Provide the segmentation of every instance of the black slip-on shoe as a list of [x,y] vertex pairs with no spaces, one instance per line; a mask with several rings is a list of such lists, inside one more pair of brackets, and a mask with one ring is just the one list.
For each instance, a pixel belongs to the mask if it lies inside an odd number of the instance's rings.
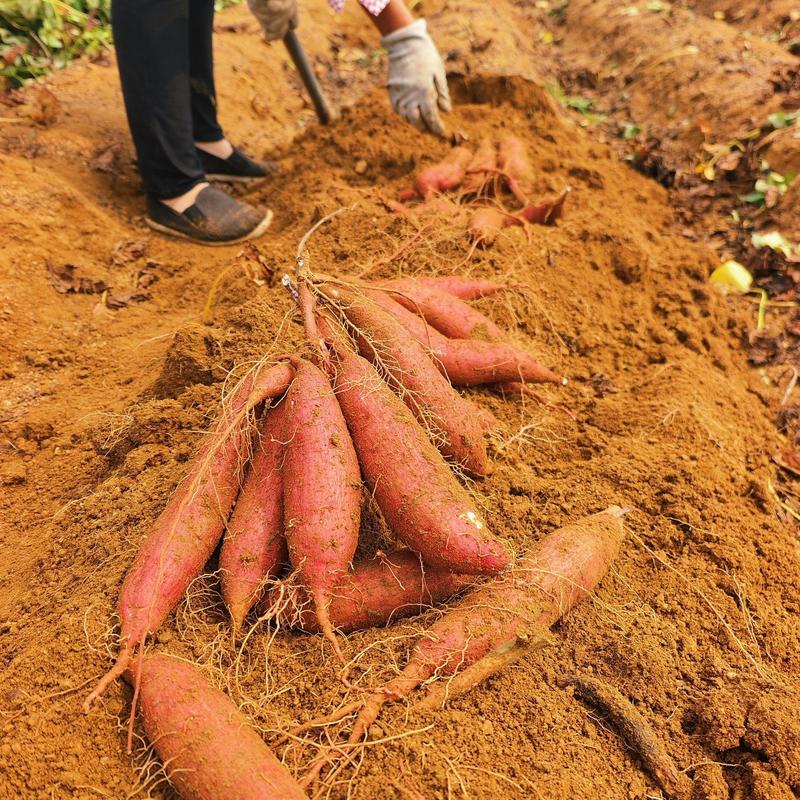
[[150,228],[165,234],[186,239],[206,245],[218,246],[232,244],[259,237],[268,229],[274,215],[270,209],[257,208],[236,200],[217,188],[208,186],[198,194],[194,204],[181,213],[176,212],[157,199],[147,196],[148,214],[145,221]]
[[267,177],[277,169],[274,164],[258,161],[249,157],[238,148],[234,147],[232,154],[228,158],[223,159],[210,154],[198,148],[196,150],[207,178],[211,180],[234,182],[246,182]]

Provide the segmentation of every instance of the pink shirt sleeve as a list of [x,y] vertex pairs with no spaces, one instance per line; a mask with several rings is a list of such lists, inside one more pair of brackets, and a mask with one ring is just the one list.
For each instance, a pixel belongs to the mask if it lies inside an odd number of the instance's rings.
[[[361,4],[368,12],[374,16],[378,16],[385,8],[388,4],[390,0],[358,0]],[[345,0],[328,0],[329,5],[334,11],[339,12],[343,9]]]

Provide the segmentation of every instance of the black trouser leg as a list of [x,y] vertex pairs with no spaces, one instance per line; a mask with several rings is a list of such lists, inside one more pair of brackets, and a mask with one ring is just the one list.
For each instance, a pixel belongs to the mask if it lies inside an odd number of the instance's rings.
[[[129,124],[136,149],[140,172],[147,192],[154,197],[161,199],[178,196],[205,179],[194,145],[193,105],[190,78],[190,5],[207,6],[206,0],[112,0],[112,22],[122,87]],[[207,36],[210,41],[211,16],[207,14]],[[206,75],[211,72],[209,63]]]
[[211,142],[218,141],[224,137],[222,130],[218,123],[213,68],[212,38],[214,9],[214,0],[190,0],[189,20],[191,104],[194,139],[198,142]]

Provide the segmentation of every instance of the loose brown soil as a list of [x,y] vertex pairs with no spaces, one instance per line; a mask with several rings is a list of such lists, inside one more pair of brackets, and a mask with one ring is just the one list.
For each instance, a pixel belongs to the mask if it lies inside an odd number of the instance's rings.
[[[466,0],[424,8],[454,70],[452,127],[469,142],[510,132],[526,140],[542,196],[572,186],[565,219],[556,226],[513,230],[469,261],[471,271],[524,287],[507,298],[486,298],[479,306],[571,380],[567,388],[543,390],[575,415],[474,390],[469,395],[503,420],[493,476],[471,485],[493,529],[521,552],[559,524],[614,503],[630,507],[627,546],[598,593],[555,630],[555,641],[436,714],[387,709],[372,737],[393,740],[369,746],[322,787],[322,796],[341,798],[659,797],[654,780],[596,709],[583,705],[558,679],[574,672],[600,677],[632,701],[694,786],[693,799],[787,799],[800,793],[800,729],[795,712],[800,658],[797,528],[770,491],[776,479],[772,455],[785,446],[773,424],[785,379],[780,366],[749,368],[743,343],[754,325],[755,305],[718,297],[705,282],[719,258],[704,242],[705,229],[677,217],[667,189],[623,163],[612,148],[572,122],[546,93],[541,21],[525,7],[502,2],[492,10]],[[0,275],[2,394],[0,581],[0,757],[0,798],[172,797],[143,743],[133,760],[123,750],[130,691],[117,685],[87,717],[80,710],[87,688],[108,668],[116,645],[115,604],[123,576],[218,408],[225,379],[255,359],[303,347],[301,332],[278,278],[291,267],[299,238],[323,213],[350,207],[312,237],[310,268],[337,274],[447,273],[467,255],[468,243],[454,216],[446,214],[398,258],[385,262],[416,230],[380,202],[408,184],[417,167],[443,156],[448,145],[399,125],[379,87],[382,67],[356,9],[336,20],[315,0],[303,37],[336,101],[354,103],[329,130],[314,126],[278,48],[264,49],[253,27],[218,34],[220,104],[229,134],[258,154],[271,154],[280,171],[249,195],[275,209],[274,231],[253,250],[182,245],[147,232],[113,67],[80,63],[47,81],[61,111],[51,126],[0,124],[3,242]],[[241,650],[233,647],[212,564],[151,646],[192,660],[228,691],[267,739],[352,699],[337,681],[329,647],[314,637],[257,627]],[[348,636],[342,645],[363,685],[375,685],[396,673],[425,623],[425,618]],[[621,60],[627,49],[609,38],[618,24],[600,12],[623,3],[571,4],[564,32],[586,58],[592,24],[596,57]],[[112,287],[105,296],[56,292],[47,261]],[[278,754],[300,775],[337,728],[282,745]],[[649,78],[635,101],[661,127],[661,91],[690,92]],[[229,265],[209,325],[200,322],[211,283]],[[745,118],[785,99],[774,94],[741,102]],[[107,301],[139,287],[150,297],[112,311]],[[671,48],[662,29],[649,23],[638,42]],[[752,50],[793,66],[793,56],[761,41]],[[8,115],[34,113],[36,92],[30,90]],[[701,54],[693,57],[699,78],[720,68]],[[235,8],[219,16],[222,25],[248,20]],[[113,144],[111,173],[99,159]],[[264,286],[247,277],[258,261]],[[363,552],[386,542],[372,535]]]

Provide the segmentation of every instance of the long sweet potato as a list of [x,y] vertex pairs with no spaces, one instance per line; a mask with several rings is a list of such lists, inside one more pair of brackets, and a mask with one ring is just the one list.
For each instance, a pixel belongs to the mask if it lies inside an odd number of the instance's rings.
[[[337,585],[330,600],[329,613],[331,624],[338,630],[345,632],[387,625],[398,619],[421,613],[427,608],[442,602],[474,581],[474,576],[458,575],[446,570],[424,566],[418,555],[408,550],[398,550],[358,564]],[[275,611],[278,622],[292,628],[298,628],[311,633],[319,633],[322,629],[307,592],[303,586],[294,585],[290,587],[277,586],[266,595],[259,605],[261,613]]]
[[415,179],[415,188],[426,201],[435,193],[453,190],[459,187],[464,178],[466,169],[472,157],[471,153],[466,147],[454,147],[442,161],[419,172]]
[[313,601],[322,632],[329,640],[340,658],[341,652],[328,615],[328,608],[334,588],[347,571],[358,544],[361,504],[361,483],[358,459],[342,412],[326,375],[308,360],[295,359],[296,375],[286,397],[286,424],[287,444],[283,470],[284,486],[284,526],[291,564],[297,570]]
[[238,631],[248,612],[259,596],[266,580],[287,560],[287,549],[283,531],[283,490],[282,467],[286,443],[285,417],[286,403],[281,403],[276,407],[269,409],[260,425],[251,466],[227,526],[219,558],[222,594],[232,619],[234,632]]
[[352,326],[360,332],[358,340],[361,353],[385,368],[395,388],[401,393],[403,400],[422,424],[432,428],[442,452],[470,473],[485,476],[491,469],[482,428],[470,403],[459,395],[444,377],[422,345],[394,318],[373,301],[372,296],[343,286],[326,284],[319,288],[325,296],[335,301]]
[[391,390],[367,361],[343,347],[338,347],[335,383],[339,402],[349,427],[366,482],[389,526],[404,543],[422,556],[425,563],[431,567],[469,574],[495,574],[510,564],[510,553],[506,545],[491,534],[476,507],[411,412]]
[[447,292],[464,300],[477,299],[491,295],[506,289],[505,285],[486,279],[476,278],[453,275],[449,276],[431,276],[414,278],[424,284]]
[[581,519],[546,536],[527,557],[519,561],[506,573],[468,594],[435,623],[419,641],[400,675],[367,699],[351,732],[350,743],[358,742],[373,722],[385,701],[405,698],[417,687],[431,678],[455,675],[501,648],[553,624],[595,588],[619,551],[624,535],[621,509],[614,506],[602,512]]
[[143,656],[140,674],[141,709],[145,731],[159,756],[169,779],[183,800],[304,800],[307,796],[288,771],[275,756],[228,697],[212,685],[199,670],[184,661],[160,654]]
[[502,332],[493,321],[463,301],[442,290],[424,285],[412,279],[397,279],[379,284],[378,288],[390,290],[393,298],[412,312],[420,314],[428,324],[447,337],[459,339],[473,339],[494,340],[502,338]]
[[259,402],[284,394],[295,373],[289,363],[280,363],[268,368],[263,368],[243,382],[231,402],[229,410],[219,420],[140,549],[123,585],[118,604],[121,630],[120,650],[116,663],[101,679],[84,704],[84,710],[128,667],[135,648],[160,627],[166,617],[184,595],[188,586],[199,574],[221,538],[224,526],[240,486],[239,470],[243,465],[241,456],[249,451],[250,442],[247,415]]
[[408,331],[416,341],[429,351],[435,365],[455,386],[469,386],[510,381],[566,383],[564,379],[538,362],[533,356],[520,348],[503,342],[451,339],[438,332],[418,316],[389,296],[376,290],[366,290],[369,297]]

